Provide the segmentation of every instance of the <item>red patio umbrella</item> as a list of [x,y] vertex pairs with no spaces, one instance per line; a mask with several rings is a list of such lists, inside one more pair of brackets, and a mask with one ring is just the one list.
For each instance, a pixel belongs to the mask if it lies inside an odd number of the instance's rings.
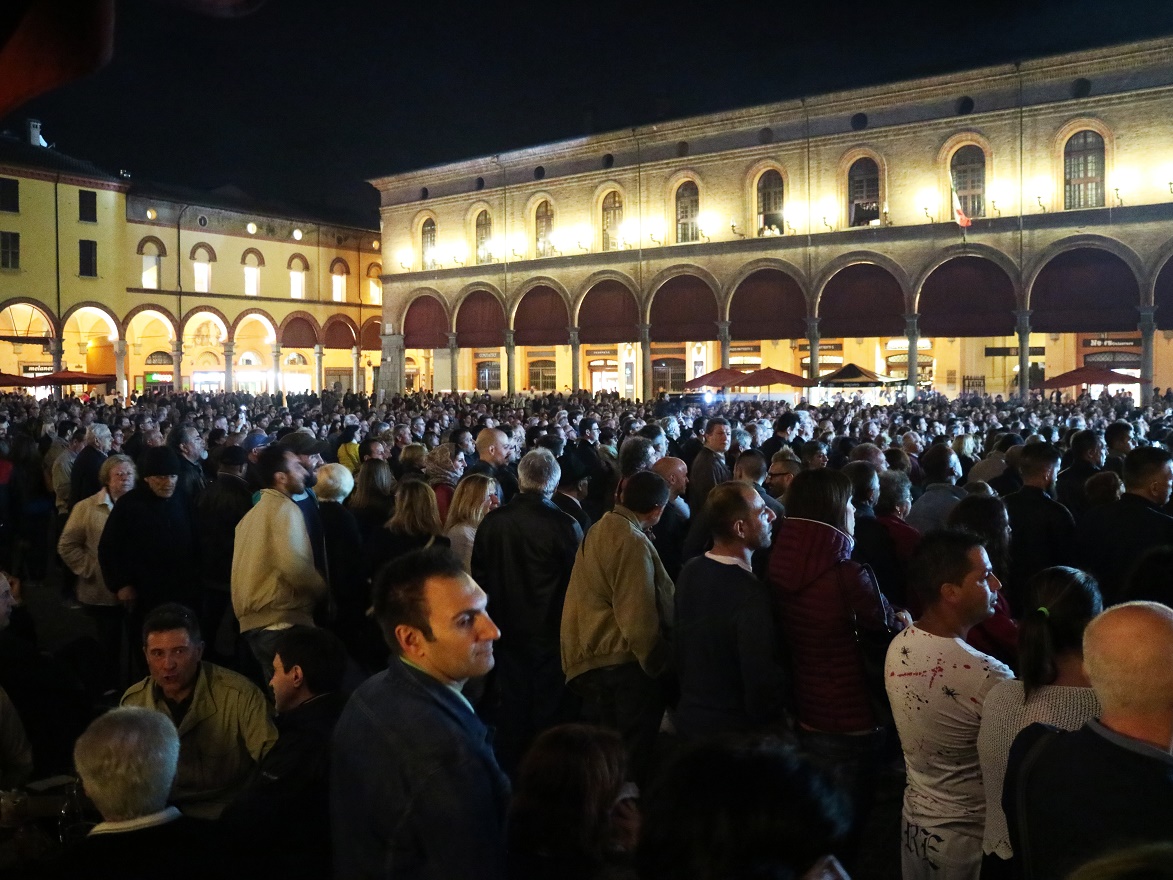
[[766,387],[774,385],[784,385],[794,387],[810,387],[817,384],[816,380],[809,379],[775,368],[770,367],[760,369],[749,374],[737,384],[741,387]]
[[706,387],[713,387],[718,388],[739,386],[748,374],[741,371],[725,368],[721,368],[710,372],[686,382],[684,386],[686,390],[696,390]]
[[78,371],[62,370],[57,372],[36,377],[32,384],[39,385],[82,385],[111,384],[116,381],[116,376],[108,374],[96,374]]
[[0,372],[0,387],[30,387],[36,384],[32,378],[19,375]]
[[1150,384],[1150,380],[1140,377],[1136,377],[1114,371],[1109,369],[1089,366],[1084,366],[1068,372],[1060,374],[1044,381],[1038,386],[1044,389],[1058,389],[1081,385],[1109,385]]

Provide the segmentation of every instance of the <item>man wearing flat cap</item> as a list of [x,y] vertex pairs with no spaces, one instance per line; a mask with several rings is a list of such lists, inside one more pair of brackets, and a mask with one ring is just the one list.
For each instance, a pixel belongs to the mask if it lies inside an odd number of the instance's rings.
[[176,453],[167,446],[150,447],[142,454],[140,472],[144,480],[119,499],[110,513],[99,543],[99,562],[105,582],[130,613],[131,632],[136,632],[147,612],[163,603],[178,602],[197,608],[199,603],[199,553],[190,509],[176,491],[181,464]]

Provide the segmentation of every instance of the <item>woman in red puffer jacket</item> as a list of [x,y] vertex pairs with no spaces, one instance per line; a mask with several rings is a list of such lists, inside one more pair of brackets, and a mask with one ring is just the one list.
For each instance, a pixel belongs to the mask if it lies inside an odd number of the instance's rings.
[[[909,623],[906,613],[896,613],[888,604],[868,569],[851,560],[854,524],[850,479],[836,470],[804,470],[793,479],[785,498],[787,517],[776,533],[767,576],[791,661],[799,740],[810,759],[834,777],[854,804],[852,829],[841,856],[852,861],[859,833],[870,810],[876,773],[885,743],[885,719],[878,711],[865,676],[863,656],[855,634],[894,634]],[[883,700],[883,681],[874,682],[874,695]]]

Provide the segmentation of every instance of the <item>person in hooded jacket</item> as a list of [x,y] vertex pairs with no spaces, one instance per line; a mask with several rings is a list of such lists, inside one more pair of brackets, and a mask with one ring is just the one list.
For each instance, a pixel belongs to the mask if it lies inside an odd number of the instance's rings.
[[874,795],[875,779],[887,733],[881,680],[869,683],[861,644],[874,639],[880,643],[910,623],[906,612],[896,612],[887,601],[868,568],[852,560],[854,521],[851,480],[840,472],[824,468],[800,472],[790,484],[784,503],[788,515],[777,530],[767,576],[791,662],[797,730],[800,744],[812,762],[824,769],[852,799],[852,827],[838,855],[849,868]]

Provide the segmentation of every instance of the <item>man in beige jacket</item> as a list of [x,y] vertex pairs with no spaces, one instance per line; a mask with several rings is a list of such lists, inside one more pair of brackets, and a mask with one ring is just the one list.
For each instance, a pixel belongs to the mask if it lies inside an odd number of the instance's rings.
[[273,677],[272,665],[276,641],[283,632],[294,626],[313,626],[314,607],[326,596],[327,585],[315,565],[310,539],[302,512],[291,497],[305,491],[306,471],[294,453],[275,445],[265,447],[258,458],[257,471],[263,487],[257,502],[236,527],[231,580],[232,603],[242,634],[260,665],[266,682]]

